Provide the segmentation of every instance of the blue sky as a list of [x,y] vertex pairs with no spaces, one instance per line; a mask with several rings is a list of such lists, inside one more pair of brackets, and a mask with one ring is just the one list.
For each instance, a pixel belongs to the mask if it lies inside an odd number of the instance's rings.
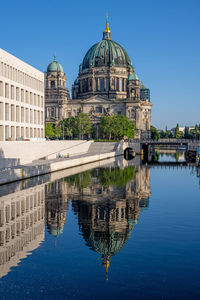
[[105,27],[106,12],[108,12],[110,28],[112,32],[112,39],[120,43],[127,51],[140,79],[151,90],[152,112],[152,124],[159,128],[172,127],[178,122],[180,126],[200,123],[200,96],[199,92],[200,82],[199,72],[200,68],[200,0],[151,0],[97,1],[42,0],[28,1],[1,1],[0,36],[0,47],[42,71],[46,70],[47,65],[53,60],[54,52],[57,56],[57,60],[61,63],[68,78],[67,85],[69,90],[78,73],[78,67],[87,51],[93,44],[102,39],[102,32]]

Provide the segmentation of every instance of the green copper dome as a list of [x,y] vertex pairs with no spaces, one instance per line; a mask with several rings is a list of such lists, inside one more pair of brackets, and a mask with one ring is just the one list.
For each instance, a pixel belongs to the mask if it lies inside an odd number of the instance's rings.
[[138,76],[134,73],[136,72],[132,73],[129,77],[128,80],[139,80]]
[[114,41],[110,39],[103,39],[103,40],[97,43],[90,48],[86,54],[83,60],[82,65],[82,70],[92,67],[108,66],[127,67],[131,67],[131,62],[129,57],[127,53],[123,47]]
[[[62,66],[55,60],[53,61],[53,62],[49,64],[47,68],[47,72],[64,72]],[[54,58],[54,59],[56,59],[55,55]]]

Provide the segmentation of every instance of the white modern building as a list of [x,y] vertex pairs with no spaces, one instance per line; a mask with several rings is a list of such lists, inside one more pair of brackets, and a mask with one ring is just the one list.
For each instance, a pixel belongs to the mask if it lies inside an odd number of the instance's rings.
[[12,55],[0,48],[0,141],[28,139],[33,138],[44,138],[44,74],[38,70]]

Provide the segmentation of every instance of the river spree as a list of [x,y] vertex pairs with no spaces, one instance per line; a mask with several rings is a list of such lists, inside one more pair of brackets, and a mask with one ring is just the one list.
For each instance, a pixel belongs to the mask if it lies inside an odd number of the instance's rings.
[[199,237],[200,227],[200,180],[198,170],[193,166],[186,164],[183,155],[162,155],[151,163],[141,163],[139,156],[129,162],[123,159],[112,159],[72,169],[45,175],[21,182],[0,186],[0,299],[148,299],[200,299],[200,241]]

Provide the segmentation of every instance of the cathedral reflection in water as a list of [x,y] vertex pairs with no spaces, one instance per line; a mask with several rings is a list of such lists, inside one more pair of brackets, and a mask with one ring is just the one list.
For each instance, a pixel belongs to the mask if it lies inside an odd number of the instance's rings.
[[107,275],[111,257],[120,251],[123,246],[127,242],[131,232],[136,224],[141,210],[148,206],[148,201],[150,194],[150,168],[141,165],[122,168],[116,167],[112,164],[106,167],[90,170],[49,183],[40,185],[5,196],[0,199],[0,278],[8,273],[11,267],[17,265],[21,259],[26,257],[32,251],[37,248],[44,239],[45,223],[46,222],[48,232],[54,237],[55,241],[57,237],[63,233],[64,226],[66,226],[66,217],[70,200],[75,215],[77,215],[79,227],[87,246],[101,255],[101,259]]

